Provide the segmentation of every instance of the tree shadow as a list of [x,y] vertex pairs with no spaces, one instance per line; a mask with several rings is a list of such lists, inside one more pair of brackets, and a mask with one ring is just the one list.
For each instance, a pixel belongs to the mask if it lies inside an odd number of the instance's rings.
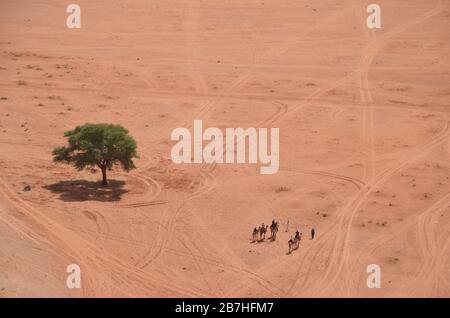
[[103,186],[100,181],[74,180],[70,180],[68,181],[61,181],[57,183],[45,186],[42,187],[54,193],[59,194],[59,199],[66,201],[100,201],[104,202],[113,201],[119,201],[122,195],[130,191],[123,189],[125,182],[120,180],[108,180],[108,185]]

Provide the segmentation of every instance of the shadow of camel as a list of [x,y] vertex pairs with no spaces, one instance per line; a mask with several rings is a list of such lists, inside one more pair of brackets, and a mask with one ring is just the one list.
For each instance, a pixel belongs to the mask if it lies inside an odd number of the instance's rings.
[[112,201],[119,201],[124,193],[130,192],[128,190],[122,189],[126,182],[119,180],[109,180],[107,186],[103,186],[100,181],[74,180],[68,181],[61,181],[57,183],[45,186],[42,187],[54,193],[59,194],[59,198],[64,201],[101,201],[105,202]]

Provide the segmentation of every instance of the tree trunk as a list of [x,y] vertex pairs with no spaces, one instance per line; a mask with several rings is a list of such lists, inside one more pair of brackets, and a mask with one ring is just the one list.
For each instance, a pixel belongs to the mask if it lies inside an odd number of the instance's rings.
[[101,169],[102,173],[102,185],[106,186],[107,184],[106,167],[102,167]]

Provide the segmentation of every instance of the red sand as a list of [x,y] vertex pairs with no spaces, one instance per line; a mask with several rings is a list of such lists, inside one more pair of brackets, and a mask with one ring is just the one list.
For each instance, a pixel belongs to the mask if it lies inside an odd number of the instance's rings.
[[[366,1],[197,1],[109,1],[79,0],[82,11],[82,29],[66,28],[66,1],[14,1],[0,2],[0,99],[0,297],[31,296],[93,297],[98,296],[263,296],[286,297],[325,296],[450,297],[450,186],[449,141],[450,9],[448,1],[377,1],[382,9],[382,30],[366,29]],[[201,119],[207,127],[280,127],[280,171],[273,175],[260,175],[258,165],[173,164],[170,159],[172,129],[192,125],[194,119]],[[63,132],[86,122],[122,123],[137,140],[140,159],[136,161],[137,169],[127,174],[118,170],[108,175],[114,180],[106,190],[96,188],[100,173],[78,172],[72,167],[52,164],[51,149],[65,143]],[[288,234],[282,228],[275,242],[250,243],[252,228],[273,219],[292,224]],[[287,241],[297,226],[307,235],[313,225],[317,230],[316,240],[303,239],[297,252],[287,255]],[[66,288],[66,266],[72,263],[81,265],[82,289]],[[367,289],[367,264],[381,265],[381,289]],[[32,186],[30,192],[20,192],[25,184]]]

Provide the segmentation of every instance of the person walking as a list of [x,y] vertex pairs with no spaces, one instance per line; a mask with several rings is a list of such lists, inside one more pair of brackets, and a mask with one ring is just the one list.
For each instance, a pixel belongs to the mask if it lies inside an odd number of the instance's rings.
[[301,234],[298,228],[297,229],[295,233],[295,240],[300,241],[301,239]]
[[315,231],[314,226],[311,230],[311,240],[313,240],[315,236]]
[[288,232],[289,230],[289,220],[287,220],[285,224],[285,232]]

